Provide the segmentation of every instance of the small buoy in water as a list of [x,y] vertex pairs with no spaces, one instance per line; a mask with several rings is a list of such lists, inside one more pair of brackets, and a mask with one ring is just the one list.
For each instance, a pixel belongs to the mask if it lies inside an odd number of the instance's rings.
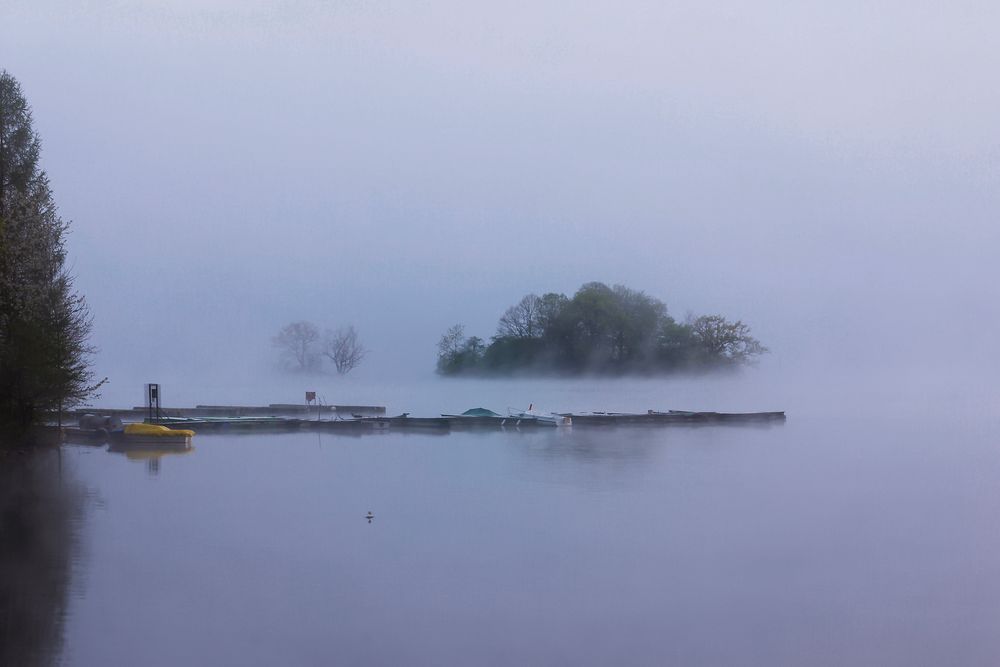
[[374,515],[370,510],[365,517],[367,519],[370,524],[374,518]]

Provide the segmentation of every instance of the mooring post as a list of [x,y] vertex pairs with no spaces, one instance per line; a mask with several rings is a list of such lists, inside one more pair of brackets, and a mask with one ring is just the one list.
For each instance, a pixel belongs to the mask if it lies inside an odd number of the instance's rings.
[[306,391],[305,395],[307,407],[315,401],[317,408],[317,421],[321,420],[320,419],[319,408],[319,401],[317,395],[315,391]]
[[[156,423],[161,420],[160,403],[159,384],[155,383],[148,383],[147,388],[148,422],[152,423]],[[155,414],[155,422],[154,419],[154,412]]]

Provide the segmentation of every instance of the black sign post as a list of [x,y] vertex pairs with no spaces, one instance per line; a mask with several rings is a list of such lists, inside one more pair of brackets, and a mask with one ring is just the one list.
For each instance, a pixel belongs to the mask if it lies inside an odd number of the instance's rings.
[[160,397],[159,384],[151,383],[147,385],[147,395],[148,421],[153,423],[155,414],[155,421],[161,420],[160,401]]

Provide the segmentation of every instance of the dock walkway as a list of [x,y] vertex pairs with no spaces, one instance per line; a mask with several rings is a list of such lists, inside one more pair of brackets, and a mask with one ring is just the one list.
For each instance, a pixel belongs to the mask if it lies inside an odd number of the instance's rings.
[[[298,431],[302,430],[356,434],[389,430],[434,433],[447,433],[453,430],[520,430],[555,427],[551,421],[521,417],[444,415],[436,417],[385,416],[385,406],[312,406],[272,404],[268,406],[216,406],[200,405],[193,408],[160,408],[160,418],[148,419],[148,408],[76,410],[62,413],[62,424],[75,424],[84,414],[95,414],[137,422],[142,421],[204,433],[245,433]],[[589,413],[553,413],[565,418],[568,425],[579,427],[638,426],[769,424],[786,420],[784,412],[722,413],[671,410],[664,412],[649,410],[644,413],[595,412]],[[70,432],[81,439],[93,436],[87,429],[72,428]]]

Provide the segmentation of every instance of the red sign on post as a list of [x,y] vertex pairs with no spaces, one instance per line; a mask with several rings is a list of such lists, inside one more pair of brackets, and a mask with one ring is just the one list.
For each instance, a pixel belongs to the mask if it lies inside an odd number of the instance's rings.
[[308,403],[312,402],[316,400],[316,392],[314,391],[306,391],[305,394],[306,399],[307,403]]

